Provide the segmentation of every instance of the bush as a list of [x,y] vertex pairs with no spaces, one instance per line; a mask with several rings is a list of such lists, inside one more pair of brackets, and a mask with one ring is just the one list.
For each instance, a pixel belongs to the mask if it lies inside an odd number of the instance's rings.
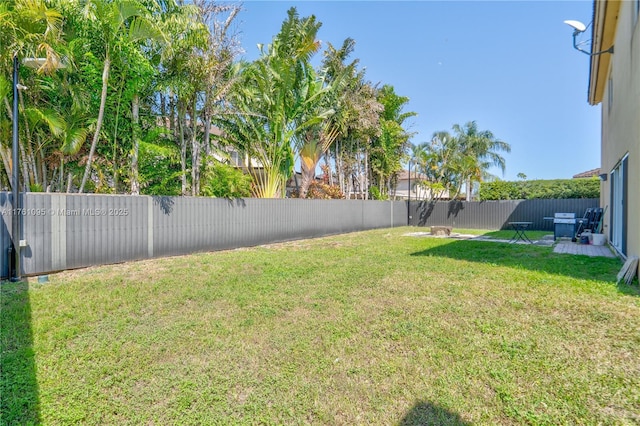
[[[334,185],[333,186],[326,183],[312,182],[309,187],[305,198],[310,199],[344,199],[345,197],[339,187]],[[294,190],[291,195],[291,198],[299,198],[298,190]]]
[[202,194],[211,197],[237,198],[248,197],[251,195],[251,177],[245,174],[240,170],[230,165],[221,163],[217,161],[213,161],[205,167],[205,172],[202,178]]
[[374,200],[386,200],[389,198],[381,193],[378,187],[374,186],[369,187],[369,194],[371,199]]
[[545,180],[521,181],[505,181],[485,182],[481,184],[479,194],[481,200],[505,200],[528,199],[555,199],[600,198],[600,183],[599,179],[594,177],[586,179],[567,179]]

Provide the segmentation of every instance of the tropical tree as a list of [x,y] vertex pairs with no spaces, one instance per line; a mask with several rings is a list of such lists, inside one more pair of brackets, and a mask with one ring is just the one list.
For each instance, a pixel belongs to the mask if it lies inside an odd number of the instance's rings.
[[22,160],[23,185],[27,191],[33,184],[39,188],[46,184],[46,173],[42,173],[45,166],[43,146],[47,144],[49,137],[41,131],[48,126],[52,133],[60,134],[60,130],[64,123],[62,117],[53,109],[46,107],[37,108],[33,102],[25,102],[25,95],[30,100],[42,96],[41,84],[29,70],[21,68],[21,81],[29,84],[30,91],[26,94],[19,92],[19,117],[14,117],[11,105],[14,100],[12,94],[12,83],[5,77],[12,74],[14,57],[21,63],[24,58],[31,57],[46,59],[37,65],[40,80],[48,80],[47,76],[62,65],[62,60],[57,50],[62,32],[63,22],[62,14],[43,0],[18,0],[0,3],[0,98],[3,104],[5,113],[0,114],[0,154],[8,182],[13,168],[10,152],[12,128],[11,124],[16,120],[22,120],[23,124],[19,130],[21,133],[19,149]]
[[466,197],[467,201],[471,200],[472,187],[474,182],[480,182],[492,176],[488,172],[489,168],[494,167],[499,167],[504,174],[506,164],[505,159],[500,155],[500,151],[508,153],[512,150],[509,144],[499,139],[489,130],[479,130],[476,121],[471,121],[461,126],[455,123],[453,130],[458,141],[459,148],[464,156],[467,157],[466,166],[462,174],[466,184]]
[[458,196],[464,183],[463,174],[465,159],[458,144],[458,140],[447,131],[439,131],[434,133],[431,140],[414,147],[412,155],[418,172],[423,176],[416,180],[416,184],[425,190],[419,192],[429,201],[437,201],[447,197],[454,199]]
[[298,193],[299,198],[306,198],[308,190],[315,177],[315,170],[322,156],[326,153],[337,137],[339,132],[337,127],[333,127],[331,123],[328,121],[322,124],[317,125],[307,130],[300,139],[301,143],[298,143],[298,153],[300,161],[302,181]]
[[[355,41],[350,38],[346,38],[339,50],[329,43],[322,66],[326,70],[328,83],[333,84],[339,80],[341,88],[335,103],[336,113],[331,117],[332,127],[338,129],[334,146],[330,147],[329,154],[333,157],[340,191],[349,197],[355,191],[365,195],[368,187],[366,182],[368,151],[370,140],[380,134],[380,115],[384,107],[378,100],[376,88],[366,80],[364,70],[358,70],[358,59],[345,63],[355,49]],[[333,184],[333,173],[329,174],[329,184]],[[330,163],[326,155],[325,161],[328,171]]]
[[391,85],[385,85],[378,91],[378,100],[384,107],[380,119],[380,125],[381,131],[379,136],[372,139],[370,151],[370,159],[372,183],[377,186],[381,196],[386,198],[391,190],[393,177],[402,169],[402,161],[406,156],[409,140],[412,135],[403,126],[408,118],[418,115],[414,112],[402,112],[410,98],[397,95]]
[[295,8],[290,8],[279,32],[268,46],[260,46],[262,56],[252,63],[245,63],[241,65],[231,101],[239,114],[229,116],[223,124],[227,139],[256,162],[258,167],[249,166],[254,180],[254,195],[263,198],[284,197],[286,182],[293,172],[294,160],[294,143],[301,138],[306,130],[322,122],[333,114],[333,109],[319,106],[329,90],[322,75],[318,75],[309,60],[319,50],[320,42],[315,38],[321,25],[314,16],[300,18]]
[[[198,0],[194,2],[198,7],[204,23],[209,28],[206,48],[202,52],[201,69],[203,70],[202,105],[200,112],[200,121],[203,126],[203,134],[202,141],[192,138],[192,195],[200,195],[200,179],[201,159],[202,155],[211,162],[213,146],[211,140],[213,117],[224,114],[227,110],[225,102],[233,86],[234,82],[232,71],[234,61],[241,50],[236,35],[232,32],[233,24],[241,9],[238,5],[219,5],[202,0]],[[216,168],[215,164],[206,164],[205,168]]]
[[102,85],[98,115],[82,181],[78,192],[83,193],[91,171],[92,163],[98,141],[100,140],[109,85],[112,58],[123,46],[152,38],[160,38],[161,34],[154,22],[148,9],[140,2],[135,0],[110,1],[106,0],[87,0],[82,6],[82,15],[91,25],[97,40],[102,44],[100,50],[103,54]]

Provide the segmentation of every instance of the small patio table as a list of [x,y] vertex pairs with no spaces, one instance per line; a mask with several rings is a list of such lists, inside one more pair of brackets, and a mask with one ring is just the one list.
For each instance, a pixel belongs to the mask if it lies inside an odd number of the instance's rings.
[[514,229],[515,233],[509,243],[516,243],[521,240],[530,244],[534,243],[528,238],[526,234],[526,230],[532,225],[532,222],[509,222],[509,225]]

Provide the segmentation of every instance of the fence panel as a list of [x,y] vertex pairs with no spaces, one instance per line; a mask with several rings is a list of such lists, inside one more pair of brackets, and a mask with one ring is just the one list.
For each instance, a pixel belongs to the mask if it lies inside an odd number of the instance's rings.
[[[249,199],[232,200],[189,197],[157,197],[117,195],[28,193],[23,195],[23,214],[21,218],[21,237],[28,243],[21,251],[21,271],[23,275],[35,275],[60,270],[148,258],[250,246],[282,241],[386,227],[406,225],[407,205],[403,202],[347,200]],[[3,278],[8,276],[8,249],[11,244],[12,205],[10,193],[0,193],[0,206],[3,214],[0,229],[0,271]]]
[[[148,258],[251,246],[275,242],[371,229],[406,225],[408,218],[407,203],[403,201],[263,199],[238,199],[234,200],[188,197],[166,197],[27,193],[22,195],[21,237],[28,244],[22,250],[21,270],[24,275],[34,275],[59,270]],[[572,200],[533,200],[466,202],[411,203],[409,224],[420,226],[445,225],[461,228],[505,229],[510,221],[533,221],[532,229],[553,230],[553,222],[543,220],[557,212],[572,212],[581,218],[586,208],[599,206],[599,199]],[[0,195],[0,208],[3,214],[0,223],[0,271],[3,278],[8,276],[8,249],[11,244],[12,207],[11,194],[2,191]]]
[[509,227],[508,222],[525,221],[532,222],[531,229],[553,231],[553,221],[543,219],[547,217],[553,217],[555,213],[575,213],[577,218],[583,217],[586,208],[599,207],[599,199],[536,199],[534,200],[510,200],[473,202],[457,201],[429,203],[425,202],[411,202],[410,210],[412,218],[410,224],[417,226],[451,226],[460,228],[481,229],[505,229]]

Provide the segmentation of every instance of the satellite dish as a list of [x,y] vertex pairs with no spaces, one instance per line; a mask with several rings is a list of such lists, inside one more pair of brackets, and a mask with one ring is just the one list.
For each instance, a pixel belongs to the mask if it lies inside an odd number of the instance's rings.
[[564,23],[570,26],[576,30],[578,32],[583,32],[586,30],[586,26],[582,22],[574,20],[565,20]]

